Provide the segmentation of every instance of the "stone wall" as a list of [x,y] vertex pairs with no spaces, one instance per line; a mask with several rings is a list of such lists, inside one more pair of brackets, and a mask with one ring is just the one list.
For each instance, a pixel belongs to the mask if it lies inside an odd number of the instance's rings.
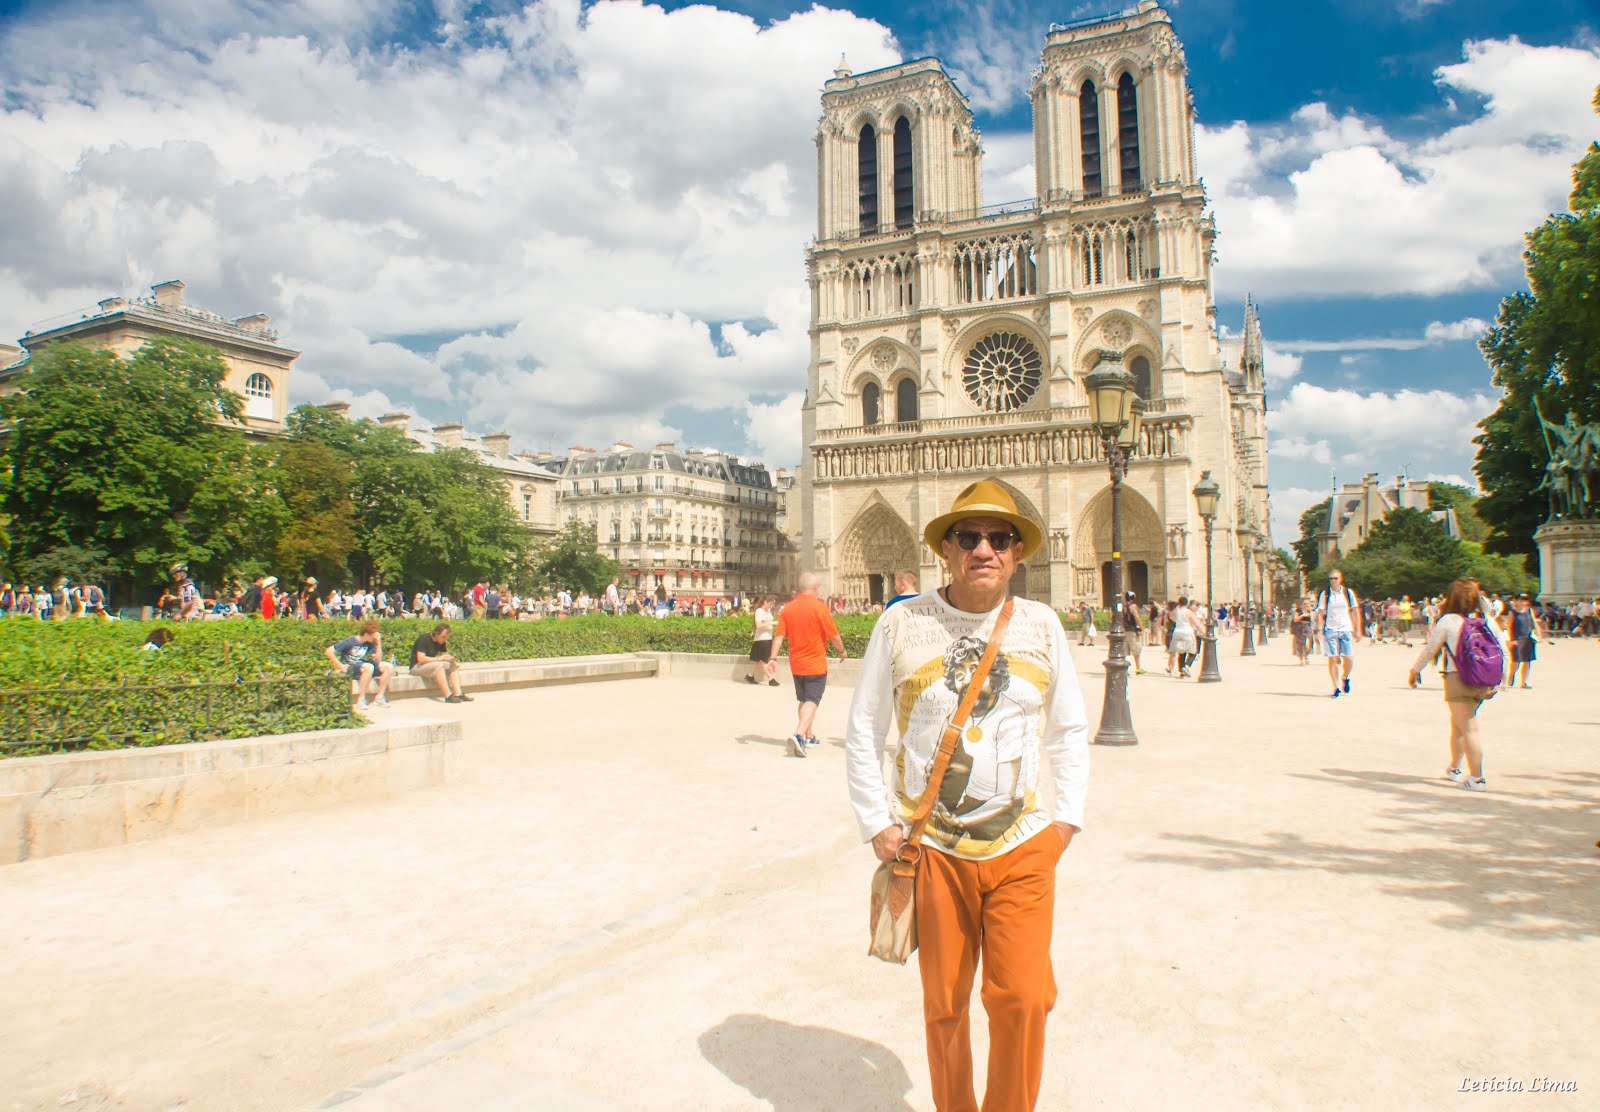
[[461,722],[395,717],[379,727],[188,744],[26,757],[0,762],[0,864],[146,840],[177,832],[402,792],[445,783],[455,772],[463,732]]

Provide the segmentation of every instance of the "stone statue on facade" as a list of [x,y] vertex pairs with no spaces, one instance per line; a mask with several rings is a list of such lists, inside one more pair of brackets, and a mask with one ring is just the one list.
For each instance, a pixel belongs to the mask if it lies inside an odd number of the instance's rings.
[[1569,411],[1560,425],[1548,422],[1535,402],[1549,456],[1540,489],[1548,491],[1551,520],[1572,519],[1593,519],[1600,516],[1600,424],[1577,424]]

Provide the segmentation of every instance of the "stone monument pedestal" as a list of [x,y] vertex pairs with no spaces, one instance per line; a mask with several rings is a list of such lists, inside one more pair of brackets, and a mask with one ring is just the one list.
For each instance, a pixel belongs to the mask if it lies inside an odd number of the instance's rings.
[[1541,583],[1539,601],[1563,604],[1600,596],[1600,519],[1561,519],[1547,522],[1533,534],[1540,553]]

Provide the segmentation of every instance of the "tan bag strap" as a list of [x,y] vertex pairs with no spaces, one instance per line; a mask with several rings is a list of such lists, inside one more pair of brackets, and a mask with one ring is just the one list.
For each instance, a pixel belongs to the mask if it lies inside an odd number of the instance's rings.
[[979,663],[970,680],[956,711],[947,726],[930,772],[926,787],[911,818],[911,828],[897,853],[894,869],[897,875],[910,876],[921,853],[920,842],[963,727],[969,717],[997,656],[1013,610],[1014,599],[1008,596],[998,617]]

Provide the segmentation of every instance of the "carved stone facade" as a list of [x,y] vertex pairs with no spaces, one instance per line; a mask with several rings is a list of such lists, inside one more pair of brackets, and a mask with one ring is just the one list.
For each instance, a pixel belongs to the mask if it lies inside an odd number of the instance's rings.
[[1144,599],[1205,592],[1205,533],[1190,492],[1204,468],[1224,487],[1213,538],[1216,598],[1243,596],[1239,533],[1265,533],[1267,520],[1264,386],[1260,327],[1250,305],[1238,341],[1219,342],[1209,290],[1214,229],[1193,160],[1193,113],[1181,49],[1165,12],[1148,0],[1130,14],[1050,30],[1033,87],[1037,199],[985,209],[980,194],[981,145],[965,99],[936,60],[926,59],[858,76],[842,69],[824,86],[819,133],[819,226],[807,259],[813,319],[799,501],[803,514],[798,547],[832,592],[863,601],[888,596],[894,569],[916,567],[925,587],[939,582],[943,568],[920,539],[921,524],[946,509],[961,486],[993,475],[1045,526],[1048,539],[1013,583],[1018,593],[1063,606],[1102,600],[1111,554],[1109,480],[1100,443],[1090,427],[1082,380],[1106,348],[1120,352],[1150,407],[1124,489],[1122,554],[1128,586]]

